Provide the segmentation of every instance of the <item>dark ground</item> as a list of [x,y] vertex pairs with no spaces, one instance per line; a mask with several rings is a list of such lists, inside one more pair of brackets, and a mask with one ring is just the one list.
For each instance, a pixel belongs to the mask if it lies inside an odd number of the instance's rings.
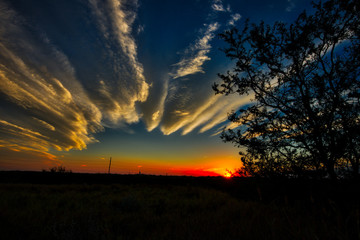
[[0,235],[2,239],[360,239],[360,190],[358,181],[345,180],[336,182],[325,180],[320,181],[287,179],[268,180],[247,178],[197,177],[134,175],[61,173],[39,172],[0,172]]

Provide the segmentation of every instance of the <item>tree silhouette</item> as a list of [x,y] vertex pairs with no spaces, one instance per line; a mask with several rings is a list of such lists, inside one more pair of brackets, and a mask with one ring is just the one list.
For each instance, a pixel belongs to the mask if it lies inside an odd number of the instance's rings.
[[272,176],[276,175],[299,176],[309,173],[316,173],[318,177],[322,172],[335,179],[342,169],[355,175],[359,174],[360,140],[360,101],[360,83],[359,79],[360,65],[359,45],[360,17],[360,0],[330,0],[324,3],[313,4],[314,14],[309,15],[304,11],[291,26],[280,21],[270,25],[263,23],[250,25],[248,19],[240,29],[234,28],[219,35],[228,45],[223,50],[227,57],[236,62],[234,68],[225,74],[218,74],[222,82],[213,84],[213,88],[217,94],[250,94],[254,95],[252,103],[237,111],[229,114],[229,120],[239,126],[233,129],[224,129],[221,138],[226,142],[231,142],[244,149],[240,154],[243,163],[242,172],[251,175]]

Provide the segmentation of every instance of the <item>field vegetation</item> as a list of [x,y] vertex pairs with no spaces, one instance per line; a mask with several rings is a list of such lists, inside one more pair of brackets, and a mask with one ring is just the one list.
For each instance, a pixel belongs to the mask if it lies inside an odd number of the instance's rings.
[[357,183],[344,182],[340,183],[292,181],[271,182],[247,178],[242,179],[145,176],[98,175],[67,173],[0,173],[0,221],[2,239],[212,239],[360,239],[360,207],[358,197]]

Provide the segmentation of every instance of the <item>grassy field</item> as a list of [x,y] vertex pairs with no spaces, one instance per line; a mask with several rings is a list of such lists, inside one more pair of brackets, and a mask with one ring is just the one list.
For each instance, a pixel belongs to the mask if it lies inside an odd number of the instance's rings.
[[[141,180],[135,181],[136,177],[125,178],[114,183],[103,181],[99,184],[91,181],[76,181],[72,183],[61,184],[61,176],[54,181],[40,183],[31,181],[6,180],[0,177],[0,227],[2,239],[360,239],[359,201],[354,194],[360,190],[351,191],[339,186],[342,192],[341,197],[331,189],[332,195],[327,191],[320,193],[316,191],[305,191],[293,183],[280,188],[273,184],[242,180],[233,181],[216,178],[179,178],[175,180],[170,177],[150,178],[143,177]],[[295,191],[288,190],[296,187],[300,189]],[[311,185],[301,184],[305,189]],[[93,177],[88,175],[88,180]]]

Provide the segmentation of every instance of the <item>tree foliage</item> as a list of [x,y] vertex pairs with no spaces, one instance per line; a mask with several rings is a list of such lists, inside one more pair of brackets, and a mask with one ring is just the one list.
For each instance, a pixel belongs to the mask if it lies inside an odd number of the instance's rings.
[[213,88],[217,94],[250,94],[254,97],[252,103],[229,115],[229,121],[238,124],[237,128],[224,130],[221,137],[224,141],[233,143],[245,150],[240,153],[243,164],[242,170],[245,174],[266,176],[283,175],[300,176],[306,173],[326,174],[332,178],[336,178],[342,168],[357,175],[359,171],[360,147],[360,83],[359,78],[360,68],[359,41],[360,23],[360,0],[330,0],[324,3],[313,3],[314,13],[310,15],[304,11],[291,25],[279,22],[269,25],[262,22],[258,24],[250,24],[247,20],[241,29],[235,28],[226,31],[219,36],[228,44],[223,53],[235,62],[234,68],[224,74],[219,74],[221,83],[214,83]]
[[49,169],[50,172],[53,173],[72,173],[72,171],[70,170],[66,170],[65,166],[59,165],[61,166],[56,166]]

